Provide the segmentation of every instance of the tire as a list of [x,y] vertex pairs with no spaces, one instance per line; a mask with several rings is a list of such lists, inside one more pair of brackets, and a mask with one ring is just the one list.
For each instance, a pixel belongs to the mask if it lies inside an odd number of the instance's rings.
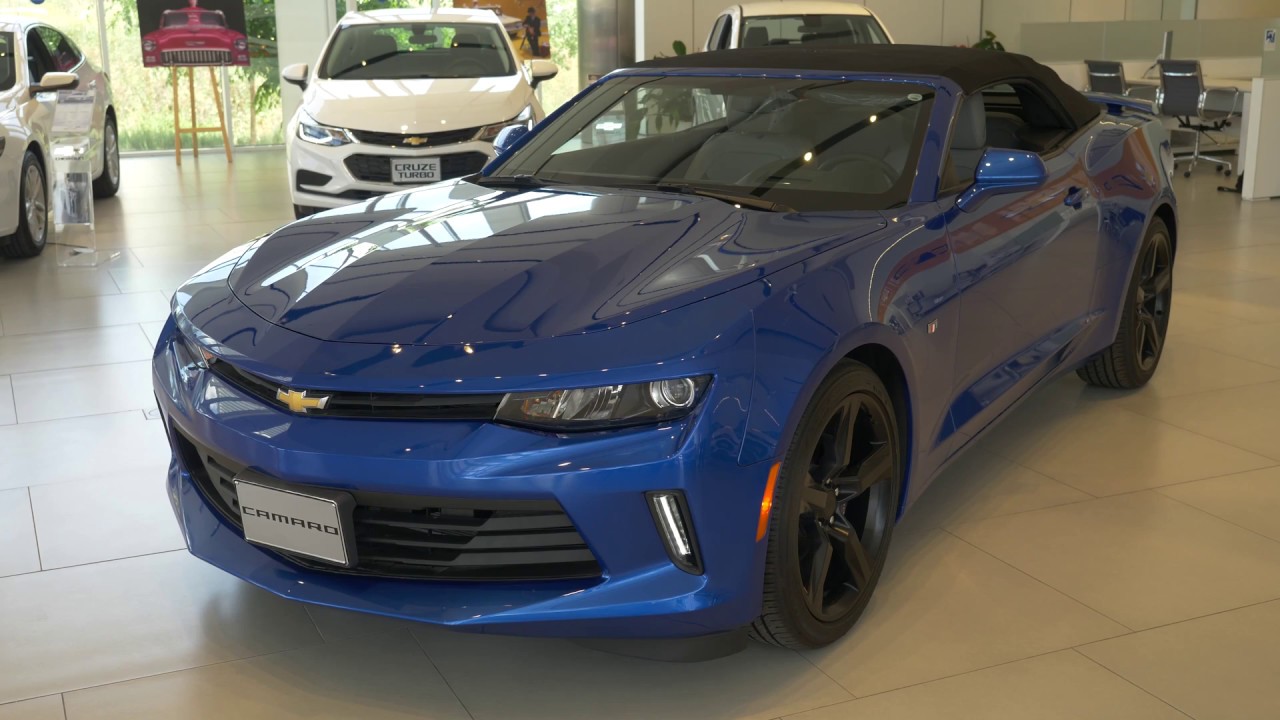
[[1141,244],[1125,296],[1118,333],[1112,345],[1090,358],[1076,373],[1089,385],[1119,389],[1134,389],[1144,386],[1156,372],[1164,348],[1171,309],[1174,255],[1168,227],[1157,217],[1152,222]]
[[36,152],[30,149],[24,155],[20,177],[19,200],[19,225],[17,231],[5,241],[0,241],[0,257],[13,258],[31,258],[39,255],[46,245],[48,233],[48,188],[44,169]]
[[112,116],[108,115],[104,124],[103,139],[103,172],[93,181],[93,194],[96,199],[106,199],[116,195],[120,185],[120,168],[118,138],[118,132],[116,122]]
[[900,437],[892,400],[876,373],[861,363],[843,360],[823,382],[805,411],[783,462],[773,500],[774,511],[769,519],[762,613],[748,629],[756,640],[792,649],[816,648],[829,644],[846,634],[864,611],[882,572],[897,514],[902,470]]

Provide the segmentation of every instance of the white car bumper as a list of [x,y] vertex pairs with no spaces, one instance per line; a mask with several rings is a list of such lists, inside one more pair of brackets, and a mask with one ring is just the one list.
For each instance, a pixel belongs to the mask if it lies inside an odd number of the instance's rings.
[[320,208],[335,208],[411,187],[413,183],[397,184],[391,181],[391,158],[440,158],[440,180],[449,180],[478,172],[494,155],[492,143],[472,141],[429,147],[396,147],[368,142],[356,142],[338,146],[325,146],[307,142],[292,135],[287,140],[288,167],[292,201],[295,205]]

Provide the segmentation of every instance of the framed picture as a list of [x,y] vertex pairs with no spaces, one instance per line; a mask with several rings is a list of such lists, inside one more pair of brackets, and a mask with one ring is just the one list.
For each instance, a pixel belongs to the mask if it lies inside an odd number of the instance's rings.
[[247,39],[244,0],[137,0],[143,62],[145,67],[202,66],[247,66],[250,62]]

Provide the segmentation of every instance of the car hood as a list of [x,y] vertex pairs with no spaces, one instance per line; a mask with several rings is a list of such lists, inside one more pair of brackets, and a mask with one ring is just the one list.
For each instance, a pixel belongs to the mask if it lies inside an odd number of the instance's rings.
[[879,213],[831,214],[772,213],[741,209],[717,200],[668,193],[560,188],[554,190],[500,191],[458,181],[387,196],[292,223],[249,247],[227,279],[234,293],[249,309],[273,324],[325,341],[432,345],[516,342],[598,331],[627,324],[733,289],[795,262],[886,226]]
[[317,80],[308,87],[303,100],[302,109],[317,121],[330,126],[380,132],[414,134],[477,127],[511,120],[533,101],[533,92],[520,74],[507,77],[450,79],[369,80]]

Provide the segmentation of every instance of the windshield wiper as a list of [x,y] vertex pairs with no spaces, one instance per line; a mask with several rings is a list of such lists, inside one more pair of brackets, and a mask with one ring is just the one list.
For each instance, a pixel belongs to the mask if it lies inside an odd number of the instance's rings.
[[731,193],[684,183],[656,183],[644,185],[645,188],[651,188],[659,191],[695,195],[719,200],[733,204],[771,212],[795,212],[794,208],[784,204],[764,199],[756,196]]

